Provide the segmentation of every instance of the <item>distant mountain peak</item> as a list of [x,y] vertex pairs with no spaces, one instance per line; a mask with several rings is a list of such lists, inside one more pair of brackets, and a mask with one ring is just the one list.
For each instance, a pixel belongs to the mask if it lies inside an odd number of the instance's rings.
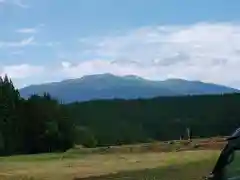
[[85,75],[79,78],[73,79],[68,79],[61,81],[63,83],[74,82],[74,83],[83,81],[94,80],[102,79],[113,78],[118,78],[118,76],[116,76],[110,73],[104,73],[100,74],[97,74]]
[[93,78],[91,79],[102,78],[108,78],[119,77],[110,73],[103,73],[101,74],[95,74],[82,76],[80,79],[90,79]]
[[179,78],[169,78],[164,81],[189,81],[184,79]]
[[101,79],[114,79],[118,80],[116,79],[132,80],[145,80],[145,79],[139,76],[133,75],[128,75],[120,76],[109,73],[101,73],[103,74],[98,74],[86,75],[80,78],[82,80],[87,80],[92,79],[96,80]]
[[26,98],[33,94],[42,94],[46,92],[50,93],[53,97],[55,97],[64,102],[85,101],[96,99],[111,99],[116,98],[125,99],[146,98],[150,98],[160,96],[167,96],[192,95],[215,94],[233,93],[240,92],[239,90],[219,85],[197,81],[190,81],[182,79],[174,78],[168,79],[164,81],[151,81],[135,75],[131,75],[119,76],[109,73],[99,74],[87,75],[77,79],[71,79],[58,82],[51,83],[39,85],[29,86],[19,90],[22,97]]
[[145,80],[145,79],[139,76],[133,75],[127,75],[123,76],[125,79],[138,80]]

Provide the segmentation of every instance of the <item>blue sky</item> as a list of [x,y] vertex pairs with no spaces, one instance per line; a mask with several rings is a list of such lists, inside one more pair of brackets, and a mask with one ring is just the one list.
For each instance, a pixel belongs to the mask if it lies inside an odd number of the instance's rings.
[[69,78],[77,78],[87,74],[110,73],[118,75],[135,74],[150,79],[180,78],[218,83],[240,88],[240,77],[238,71],[240,67],[240,28],[239,24],[240,12],[240,1],[236,0],[227,1],[223,0],[180,0],[89,0],[0,0],[0,75],[7,74],[11,76],[17,87],[54,81],[58,81]]

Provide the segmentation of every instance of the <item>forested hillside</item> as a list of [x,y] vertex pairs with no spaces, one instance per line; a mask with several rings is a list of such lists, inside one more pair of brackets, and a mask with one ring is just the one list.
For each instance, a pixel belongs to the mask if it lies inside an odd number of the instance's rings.
[[129,143],[153,140],[160,140],[179,139],[181,135],[186,135],[186,129],[190,127],[193,136],[202,137],[207,137],[221,135],[228,135],[240,125],[240,113],[239,109],[240,105],[240,94],[232,94],[230,95],[212,95],[196,96],[174,97],[162,97],[145,100],[121,100],[97,101],[91,101],[83,103],[76,103],[67,105],[72,119],[80,126],[88,127],[91,131],[100,145],[103,145],[119,143]]
[[20,153],[33,153],[59,151],[63,151],[71,147],[75,144],[81,144],[87,147],[133,143],[146,142],[154,140],[162,140],[179,139],[180,136],[186,134],[186,128],[191,128],[193,136],[207,137],[221,135],[229,135],[240,123],[240,94],[192,96],[172,97],[162,97],[145,100],[124,100],[116,99],[73,103],[64,105],[53,99],[47,94],[40,96],[34,95],[26,100],[21,98],[18,91],[14,87],[11,81],[7,76],[0,79],[0,151],[1,155],[6,155]]

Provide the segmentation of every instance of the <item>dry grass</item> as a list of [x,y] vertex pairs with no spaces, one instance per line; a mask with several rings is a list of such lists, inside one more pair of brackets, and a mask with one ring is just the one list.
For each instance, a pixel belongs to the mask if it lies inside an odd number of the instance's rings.
[[126,180],[124,179],[133,180],[203,180],[203,178],[212,168],[213,161],[209,159],[209,160],[204,159],[206,160],[201,161],[183,164],[172,165],[161,167],[150,169],[131,171],[120,172],[116,174],[111,174],[99,176],[84,178],[77,178],[74,180]]
[[[56,159],[53,158],[48,161],[44,160],[22,161],[24,160],[19,161],[16,157],[4,159],[0,166],[0,180],[19,180],[21,177],[30,180],[31,177],[37,180],[71,180],[79,178],[84,178],[93,176],[97,176],[106,175],[112,173],[117,173],[122,171],[127,172],[133,171],[136,172],[143,171],[146,169],[164,169],[173,167],[180,167],[183,165],[191,164],[208,161],[204,168],[205,168],[204,172],[209,172],[213,166],[218,156],[219,151],[187,151],[183,152],[159,153],[124,154],[117,154],[93,155],[79,156],[79,158],[67,158],[62,160],[56,156]],[[203,176],[204,174],[199,174],[199,176]]]
[[225,139],[222,137],[212,137],[214,138],[198,139],[194,139],[190,142],[187,140],[178,140],[172,141],[147,143],[143,144],[129,145],[116,146],[87,149],[81,147],[83,146],[77,146],[69,151],[70,152],[74,154],[75,152],[79,154],[80,151],[83,154],[91,154],[95,153],[99,154],[120,153],[136,153],[157,152],[171,152],[191,150],[218,150],[224,147],[226,143]]
[[0,158],[0,180],[75,180],[79,179],[92,180],[104,180],[109,179],[113,180],[117,179],[120,180],[124,179],[133,180],[153,180],[157,179],[166,180],[188,180],[200,178],[210,172],[214,165],[219,155],[219,149],[223,147],[225,143],[223,139],[212,139],[199,139],[189,143],[186,141],[173,141],[172,143],[166,142],[159,143],[159,142],[137,145],[89,149],[85,149],[81,147],[77,147],[63,154],[59,154],[61,153],[21,156],[17,156]]

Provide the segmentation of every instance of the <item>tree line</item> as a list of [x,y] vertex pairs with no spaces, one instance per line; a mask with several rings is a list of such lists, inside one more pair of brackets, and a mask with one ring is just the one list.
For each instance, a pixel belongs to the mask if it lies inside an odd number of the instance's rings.
[[89,129],[96,140],[98,146],[103,146],[115,144],[120,144],[144,142],[149,142],[157,140],[168,140],[179,139],[180,137],[187,138],[187,130],[190,130],[193,137],[199,137],[228,136],[240,125],[240,94],[224,94],[222,95],[208,95],[190,96],[168,97],[161,97],[149,99],[127,100],[116,99],[114,100],[100,100],[84,102],[78,102],[66,105],[69,112],[70,117],[76,125],[83,126]]
[[64,151],[65,150],[72,147],[74,142],[73,135],[73,124],[69,118],[64,106],[58,103],[58,101],[50,97],[47,93],[42,96],[33,95],[27,100],[21,98],[18,90],[14,88],[12,81],[6,76],[4,77],[0,77],[0,155],[21,154],[26,154],[42,152]]
[[19,92],[14,86],[11,80],[6,76],[0,78],[0,155],[23,154],[27,154],[47,152],[65,151],[76,144],[80,144],[86,147],[104,146],[148,142],[159,140],[165,140],[178,139],[186,134],[186,129],[191,129],[191,135],[199,137],[208,137],[220,135],[223,136],[228,135],[239,126],[240,120],[240,94],[207,95],[197,96],[161,97],[149,99],[123,100],[119,99],[107,100],[97,100],[85,102],[77,102],[69,104],[63,104],[46,93],[42,96],[34,95],[27,99],[22,99]]

